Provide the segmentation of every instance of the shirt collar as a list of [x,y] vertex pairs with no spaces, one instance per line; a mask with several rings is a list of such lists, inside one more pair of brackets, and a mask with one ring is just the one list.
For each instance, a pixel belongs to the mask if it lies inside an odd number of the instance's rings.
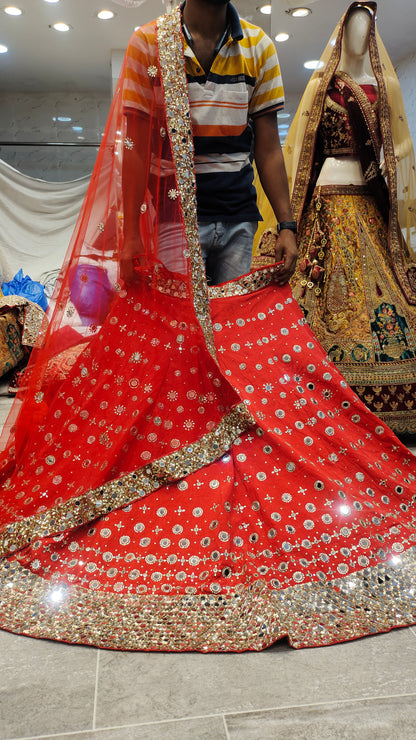
[[[235,7],[230,3],[227,9],[227,18],[229,26],[231,38],[235,41],[239,41],[243,39],[243,33],[240,18],[237,11]],[[186,3],[186,0],[184,0],[181,4],[180,8],[182,13]]]

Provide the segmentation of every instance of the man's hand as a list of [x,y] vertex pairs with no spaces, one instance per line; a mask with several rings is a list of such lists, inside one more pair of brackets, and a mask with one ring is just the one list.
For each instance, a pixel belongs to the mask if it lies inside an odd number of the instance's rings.
[[143,245],[139,236],[124,242],[120,257],[120,276],[127,286],[139,281],[139,276],[135,268],[135,264],[143,264],[145,258]]
[[[294,221],[291,209],[288,183],[278,131],[276,112],[260,116],[254,119],[255,139],[255,147],[254,151],[257,168],[261,183],[275,215],[277,222]],[[295,269],[297,255],[296,236],[290,229],[282,229],[277,239],[275,256],[277,261],[284,261],[276,274],[276,282],[280,285],[287,283]]]
[[276,283],[279,285],[283,285],[287,283],[291,277],[295,269],[298,253],[296,241],[296,236],[293,231],[286,229],[282,229],[276,241],[276,261],[278,262],[283,261],[283,265],[280,267],[276,276]]

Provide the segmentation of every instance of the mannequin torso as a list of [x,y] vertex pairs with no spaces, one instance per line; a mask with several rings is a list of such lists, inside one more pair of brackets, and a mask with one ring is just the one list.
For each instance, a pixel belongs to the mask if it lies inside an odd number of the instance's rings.
[[[343,34],[342,53],[338,69],[350,75],[354,81],[360,85],[377,85],[374,76],[367,71],[371,68],[369,61],[368,41],[371,19],[369,12],[364,8],[357,8],[352,12],[345,25]],[[317,182],[317,186],[334,185],[365,185],[361,165],[357,156],[332,156],[325,158]]]

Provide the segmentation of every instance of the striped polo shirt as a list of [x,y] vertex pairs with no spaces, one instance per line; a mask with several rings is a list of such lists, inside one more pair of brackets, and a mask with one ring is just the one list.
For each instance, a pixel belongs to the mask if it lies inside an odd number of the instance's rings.
[[[229,3],[228,10],[229,32],[215,58],[208,74],[204,72],[184,34],[185,65],[188,84],[194,142],[198,217],[200,221],[220,220],[230,222],[260,219],[253,182],[252,154],[253,150],[253,130],[251,120],[266,113],[280,110],[285,103],[279,65],[274,45],[260,28],[240,19],[234,7]],[[155,34],[155,21],[137,30],[128,46],[123,94],[125,112],[137,110],[146,113],[154,90],[154,79],[147,73],[150,67],[157,64],[157,52]]]
[[198,219],[202,221],[222,220],[228,222],[236,222],[242,220],[260,220],[260,215],[256,203],[256,193],[253,183],[252,153],[253,149],[253,131],[251,120],[266,113],[281,110],[284,104],[284,96],[279,64],[274,44],[260,28],[240,18],[235,8],[230,4],[228,8],[229,34],[219,50],[207,75],[192,52],[191,41],[185,26],[184,30],[185,58],[194,140]]

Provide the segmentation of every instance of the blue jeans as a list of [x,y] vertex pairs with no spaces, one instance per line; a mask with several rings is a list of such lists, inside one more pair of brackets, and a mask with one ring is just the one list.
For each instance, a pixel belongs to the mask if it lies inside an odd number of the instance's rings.
[[236,223],[216,221],[217,222],[199,222],[198,225],[202,254],[205,264],[208,284],[215,285],[235,279],[249,272],[251,263],[254,236],[257,229],[257,222],[242,222]]

